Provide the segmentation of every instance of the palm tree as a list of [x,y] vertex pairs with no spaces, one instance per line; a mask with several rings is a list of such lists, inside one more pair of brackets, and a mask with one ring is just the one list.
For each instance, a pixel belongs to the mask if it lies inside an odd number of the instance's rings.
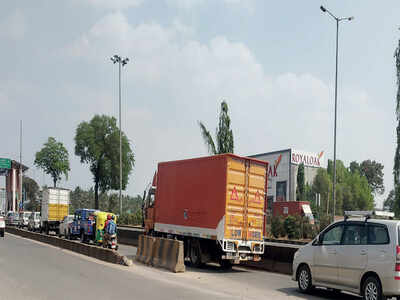
[[234,153],[234,144],[233,133],[230,127],[230,119],[228,113],[228,106],[226,102],[222,100],[221,105],[221,110],[219,118],[219,124],[216,130],[216,136],[217,148],[212,137],[210,133],[202,122],[198,121],[200,128],[202,136],[210,154],[213,155],[225,153]]

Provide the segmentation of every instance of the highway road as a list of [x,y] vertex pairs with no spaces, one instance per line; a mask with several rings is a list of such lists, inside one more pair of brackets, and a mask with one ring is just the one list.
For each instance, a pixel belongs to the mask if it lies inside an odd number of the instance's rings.
[[[216,265],[208,265],[200,270],[188,267],[185,273],[176,274],[135,263],[130,267],[109,264],[64,250],[12,235],[6,234],[5,240],[0,240],[0,299],[153,299],[188,299],[192,300],[201,299],[334,299],[356,300],[360,298],[345,294],[335,295],[328,291],[319,289],[312,295],[302,295],[297,291],[296,284],[286,275],[265,272],[236,267],[230,271],[223,271]],[[129,255],[135,251],[135,247],[121,246],[121,252]]]

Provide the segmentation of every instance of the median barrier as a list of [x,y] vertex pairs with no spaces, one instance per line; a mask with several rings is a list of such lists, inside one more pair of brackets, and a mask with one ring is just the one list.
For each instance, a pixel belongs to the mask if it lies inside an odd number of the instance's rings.
[[71,241],[63,239],[53,236],[45,235],[24,230],[19,229],[12,227],[6,227],[6,232],[13,234],[18,235],[22,237],[34,240],[41,242],[78,253],[91,257],[99,259],[108,262],[116,264],[121,264],[129,266],[133,263],[130,260],[121,255],[117,252],[110,249],[103,248],[87,244],[83,244],[79,242]]
[[134,246],[138,247],[138,242],[139,236],[143,234],[144,230],[141,228],[132,227],[134,228],[127,227],[129,228],[118,226],[118,243],[123,244]]
[[158,267],[164,268],[176,273],[179,272],[185,272],[184,257],[184,248],[183,250],[184,245],[182,241],[157,237],[154,244],[154,248],[152,262],[153,266]]
[[140,235],[138,241],[139,241],[137,250],[136,259],[136,260],[145,264],[151,264],[152,262],[154,248],[155,240],[157,238],[145,235]]
[[298,246],[294,245],[269,245],[265,244],[264,250],[264,254],[262,256],[261,261],[257,262],[243,262],[242,265],[244,266],[262,270],[292,275],[292,264],[294,257],[295,252],[298,250]]

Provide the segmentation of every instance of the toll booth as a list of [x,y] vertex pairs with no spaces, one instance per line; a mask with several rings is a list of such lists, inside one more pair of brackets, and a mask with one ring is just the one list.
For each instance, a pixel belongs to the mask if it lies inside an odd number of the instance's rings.
[[22,203],[22,181],[23,173],[28,170],[28,167],[14,160],[9,159],[5,158],[0,158],[0,176],[5,176],[6,182],[5,195],[5,199],[6,197],[4,208],[5,208],[5,212],[10,211],[18,211],[21,203]]

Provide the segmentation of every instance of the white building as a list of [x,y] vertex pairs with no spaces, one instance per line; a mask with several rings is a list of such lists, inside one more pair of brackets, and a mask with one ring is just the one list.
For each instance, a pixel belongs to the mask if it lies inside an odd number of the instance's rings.
[[312,184],[318,169],[324,165],[324,151],[317,153],[313,153],[295,150],[295,148],[277,151],[259,154],[248,156],[250,157],[269,162],[268,179],[267,204],[268,208],[272,207],[272,202],[279,201],[296,201],[297,176],[298,166],[304,162],[305,183]]

